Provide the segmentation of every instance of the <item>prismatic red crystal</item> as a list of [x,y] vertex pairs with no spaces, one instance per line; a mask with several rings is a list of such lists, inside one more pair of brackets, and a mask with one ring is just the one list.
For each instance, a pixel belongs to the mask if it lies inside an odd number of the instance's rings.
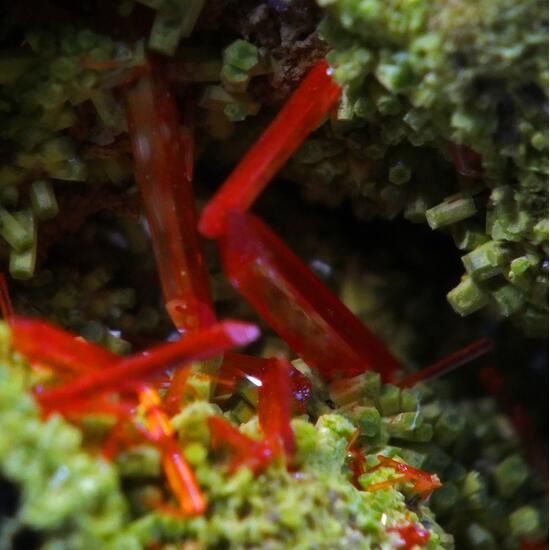
[[248,344],[259,336],[259,331],[255,325],[236,321],[226,321],[188,335],[177,342],[160,345],[150,350],[120,360],[109,368],[87,373],[72,382],[37,395],[39,402],[47,408],[72,401],[111,391],[118,391],[132,385],[140,384],[149,376],[173,366],[180,368],[186,363],[211,358],[233,347]]
[[448,149],[450,153],[456,170],[459,175],[475,179],[483,177],[482,161],[482,157],[472,149],[464,145],[452,143],[448,143]]
[[418,525],[413,523],[410,523],[405,525],[387,528],[387,531],[397,533],[403,543],[398,548],[410,550],[418,546],[423,547],[429,542],[430,536],[429,532]]
[[[134,158],[135,171],[142,195],[150,230],[163,293],[168,312],[177,328],[186,331],[194,330],[213,324],[215,319],[208,278],[199,236],[196,229],[197,221],[192,185],[193,141],[190,119],[182,130],[179,126],[177,108],[156,61],[152,61],[151,71],[143,75],[127,93],[127,117]],[[189,118],[189,108],[185,114]]]
[[242,466],[250,468],[253,472],[257,473],[266,467],[273,457],[272,449],[268,442],[262,441],[256,441],[245,435],[223,418],[218,416],[212,416],[208,418],[208,423],[211,435],[212,443],[212,448],[228,448],[232,451],[234,456],[230,464],[230,471],[234,471]]
[[450,354],[416,373],[414,373],[399,382],[399,386],[405,388],[413,387],[417,383],[421,381],[429,381],[444,375],[492,351],[494,347],[494,343],[492,339],[484,337],[471,343],[467,346]]
[[8,320],[13,317],[14,313],[13,307],[7,283],[7,280],[4,273],[0,273],[0,311],[4,320]]
[[204,495],[200,489],[193,472],[186,461],[181,448],[177,445],[176,441],[170,438],[165,441],[162,446],[162,460],[163,466],[168,482],[182,509],[185,514],[196,515],[203,513],[207,505]]
[[412,491],[424,498],[428,498],[434,490],[442,486],[440,479],[436,474],[431,474],[415,468],[404,463],[399,462],[383,455],[378,455],[379,464],[368,471],[375,471],[383,467],[394,469],[396,473],[403,474],[398,477],[383,482],[372,484],[367,487],[367,491],[374,491],[387,488],[398,483],[407,482],[412,483]]
[[360,429],[356,429],[351,438],[347,446],[348,458],[350,460],[350,464],[352,476],[351,480],[356,488],[363,489],[358,479],[367,472],[366,465],[366,456],[361,450],[355,447],[360,435]]
[[162,409],[160,397],[154,388],[144,387],[140,392],[140,402],[144,409],[146,424],[149,432],[157,443],[161,453],[163,467],[169,484],[184,513],[190,515],[202,514],[206,508],[206,501],[193,473],[186,460],[180,447],[174,437],[174,430],[169,417]]
[[258,417],[260,429],[276,455],[286,453],[287,458],[292,458],[295,450],[294,434],[291,425],[291,403],[292,395],[290,374],[292,367],[285,358],[275,358],[269,360],[269,364],[265,371],[261,380],[262,384],[259,388],[258,409]]
[[268,323],[302,358],[309,366],[317,369],[325,379],[331,379],[355,376],[367,370],[379,371],[384,381],[391,382],[398,363],[386,348],[276,235],[259,219],[249,214],[233,211],[228,216],[227,230],[219,241],[224,268],[232,285],[242,294]]
[[105,367],[120,359],[120,357],[97,345],[88,342],[76,335],[38,319],[30,318],[14,317],[9,320],[13,346],[30,361],[45,365],[59,372],[67,374],[78,375]]
[[202,213],[199,224],[201,233],[209,237],[219,237],[224,230],[228,210],[247,210],[277,172],[300,146],[310,132],[315,129],[338,100],[340,92],[340,88],[329,75],[330,70],[326,60],[321,60],[316,64],[266,130],[237,166]]
[[[219,376],[226,391],[234,388],[237,381],[247,376],[252,376],[262,381],[271,360],[265,358],[252,356],[234,352],[226,352],[219,372]],[[312,392],[312,384],[310,380],[296,368],[289,364],[289,371],[290,385],[292,396],[292,409],[297,414],[301,414],[305,413],[307,404]]]

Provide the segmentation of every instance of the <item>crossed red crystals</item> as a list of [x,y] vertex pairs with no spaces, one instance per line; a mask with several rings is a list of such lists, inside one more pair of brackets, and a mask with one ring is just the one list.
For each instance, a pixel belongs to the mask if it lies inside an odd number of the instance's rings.
[[[206,502],[176,440],[167,410],[179,403],[189,370],[181,366],[218,356],[232,348],[252,342],[260,333],[254,325],[235,321],[217,322],[199,234],[192,187],[194,158],[193,107],[188,101],[181,122],[159,60],[153,59],[125,84],[128,125],[137,179],[143,199],[166,308],[176,327],[185,335],[182,339],[124,358],[41,321],[14,317],[4,278],[0,282],[0,306],[11,327],[14,347],[35,363],[40,363],[69,380],[51,389],[36,391],[36,397],[45,410],[68,412],[110,410],[121,421],[135,410],[135,400],[127,397],[136,392],[145,417],[146,435],[158,445],[167,479],[185,514],[203,513]],[[340,89],[330,76],[328,64],[323,59],[317,63],[255,145],[250,149],[205,209],[198,225],[203,235],[217,238],[224,266],[230,282],[304,361],[328,380],[351,377],[370,369],[379,372],[385,382],[393,382],[398,363],[388,350],[261,220],[245,212],[306,137],[330,114],[339,97]],[[222,417],[212,416],[208,420],[213,447],[232,451],[231,471],[244,465],[259,473],[275,456],[291,461],[296,446],[291,425],[292,411],[303,413],[312,390],[310,381],[281,357],[265,359],[228,352],[221,367],[220,380],[226,378],[230,388],[239,378],[252,376],[258,380],[258,417],[263,440],[252,440]],[[418,494],[426,495],[439,485],[438,478],[384,457],[379,457],[381,466],[390,466],[403,475],[384,484],[411,481]],[[155,388],[144,381],[175,366],[164,404]],[[120,393],[117,403],[107,398],[112,392]]]
[[[102,394],[108,391],[122,391],[128,388],[128,384],[138,391],[139,401],[144,409],[149,438],[157,444],[161,453],[163,467],[169,484],[180,505],[182,512],[188,515],[201,514],[206,508],[206,501],[176,439],[170,419],[162,407],[160,397],[154,388],[141,382],[147,374],[167,367],[176,360],[179,367],[197,358],[217,354],[235,345],[247,344],[260,334],[255,326],[240,322],[224,322],[188,336],[178,342],[162,345],[140,354],[126,358],[122,358],[102,348],[39,320],[11,317],[10,322],[14,347],[31,360],[62,373],[81,374],[75,381],[64,384],[58,388],[37,394],[39,403],[45,408],[52,407],[66,414],[73,412],[102,412],[115,415],[121,420],[131,415],[136,408],[132,404],[124,403],[112,404],[101,400]],[[107,455],[113,452],[111,448],[117,441],[113,438],[108,443]]]
[[[274,360],[247,355],[235,352],[229,352],[224,355],[223,363],[220,368],[219,377],[223,382],[225,391],[228,389],[233,390],[237,381],[244,378],[251,376],[261,381],[263,386],[266,371]],[[297,414],[305,414],[307,403],[312,393],[312,384],[309,378],[304,375],[297,369],[291,365],[288,365],[289,380],[291,399],[291,408]]]
[[390,527],[386,529],[389,532],[393,532],[398,533],[402,543],[398,548],[410,550],[418,546],[423,547],[429,542],[430,537],[430,533],[415,523],[409,523],[401,526]]
[[258,441],[254,440],[242,433],[228,421],[222,417],[218,416],[212,416],[208,418],[208,424],[211,436],[211,443],[213,448],[229,449],[233,453],[233,457],[230,463],[229,471],[233,472],[240,467],[249,467],[255,474],[264,469],[271,461],[273,457],[273,450],[268,441],[264,440]]
[[412,491],[423,498],[428,498],[434,490],[442,486],[441,482],[436,474],[431,474],[415,468],[404,463],[399,462],[383,455],[378,455],[379,464],[368,470],[372,472],[384,467],[394,469],[396,473],[401,474],[400,476],[381,482],[372,484],[367,487],[367,491],[374,491],[384,489],[396,484],[406,482],[412,483]]
[[205,360],[218,355],[234,347],[248,344],[259,336],[259,330],[254,325],[238,321],[225,321],[189,335],[176,342],[162,344],[151,349],[119,360],[114,364],[110,361],[109,368],[85,373],[74,381],[56,388],[38,394],[38,399],[42,405],[46,407],[74,400],[83,399],[102,393],[122,390],[172,366],[180,366],[196,361]]

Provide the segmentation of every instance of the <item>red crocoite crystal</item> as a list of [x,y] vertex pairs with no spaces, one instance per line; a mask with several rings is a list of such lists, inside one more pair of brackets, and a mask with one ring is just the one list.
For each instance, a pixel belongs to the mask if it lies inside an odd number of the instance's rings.
[[[265,373],[270,364],[270,359],[242,354],[234,352],[227,352],[224,357],[219,373],[219,377],[222,382],[224,391],[232,391],[237,381],[247,376],[252,376],[262,381]],[[292,408],[296,414],[301,414],[305,413],[307,404],[312,392],[312,384],[310,380],[296,368],[289,364],[290,385],[293,398],[292,403]]]
[[207,504],[204,495],[200,489],[194,474],[184,457],[183,452],[175,440],[171,438],[167,438],[161,445],[162,464],[170,487],[177,499],[184,513],[190,515],[195,515],[202,514],[206,509]]
[[199,229],[203,235],[213,238],[221,236],[226,222],[226,213],[230,210],[247,210],[273,177],[299,147],[311,131],[315,129],[338,100],[340,88],[329,75],[329,67],[324,59],[316,64],[266,130],[237,166],[202,213],[199,224]]
[[[32,319],[12,318],[10,325],[15,348],[31,359],[55,369],[83,376],[72,383],[46,393],[41,396],[41,401],[58,392],[62,397],[55,402],[57,411],[68,415],[98,413],[103,413],[115,416],[120,420],[103,447],[103,455],[107,458],[112,458],[121,444],[129,443],[123,432],[125,425],[122,421],[130,418],[136,406],[130,402],[111,403],[100,398],[87,399],[77,394],[70,399],[63,398],[63,394],[71,396],[71,388],[82,387],[81,381],[94,378],[102,379],[103,373],[113,372],[126,361],[113,353],[61,329],[56,328],[42,321]],[[145,411],[146,422],[148,431],[145,435],[156,443],[161,451],[162,463],[168,482],[184,514],[195,515],[205,511],[206,502],[193,474],[174,438],[174,432],[170,419],[161,407],[160,397],[154,388],[138,383],[139,400]]]
[[366,457],[363,451],[356,447],[360,434],[360,429],[356,429],[349,440],[347,447],[348,458],[352,475],[351,480],[355,487],[359,489],[363,489],[358,479],[367,472],[366,465]]
[[494,343],[492,339],[484,337],[471,343],[467,346],[450,354],[416,373],[414,373],[399,382],[399,386],[405,388],[413,387],[417,383],[421,381],[428,381],[444,375],[492,351],[494,347]]
[[84,373],[105,367],[120,359],[120,357],[97,345],[88,342],[77,335],[54,326],[44,321],[32,318],[12,317],[10,321],[10,326],[13,346],[30,361],[45,365],[58,372],[67,374],[80,375]]
[[291,385],[291,371],[293,367],[283,358],[268,359],[269,363],[261,379],[262,384],[259,388],[258,411],[259,426],[266,440],[270,445],[275,454],[285,454],[290,460],[294,454],[295,448],[294,434],[291,425],[292,416],[291,411],[292,392]]
[[150,230],[163,293],[168,312],[177,327],[185,331],[193,330],[214,324],[215,318],[207,272],[197,229],[197,219],[192,187],[193,141],[189,109],[186,110],[186,123],[183,129],[179,127],[177,109],[157,62],[153,62],[151,71],[143,76],[127,93],[127,108],[128,126],[133,150],[135,171],[142,195]]
[[302,358],[309,366],[317,369],[325,379],[331,379],[355,376],[367,370],[380,372],[384,381],[389,382],[393,380],[397,362],[385,347],[275,234],[259,219],[249,214],[232,211],[228,217],[227,231],[220,240],[222,258],[225,270],[231,283],[270,325]]
[[208,421],[212,442],[212,448],[229,448],[233,453],[233,458],[230,464],[230,471],[234,471],[242,466],[250,468],[253,472],[257,473],[266,467],[273,457],[272,449],[268,442],[262,441],[256,441],[243,434],[235,427],[222,417],[216,416],[210,416]]
[[402,475],[389,480],[369,485],[367,491],[375,491],[388,488],[393,485],[404,482],[408,482],[412,483],[412,491],[424,498],[428,498],[434,491],[442,486],[441,482],[438,476],[415,468],[404,463],[399,462],[383,455],[378,455],[379,464],[369,470],[370,473],[381,468],[391,468],[397,473]]
[[448,149],[451,155],[457,173],[462,176],[472,178],[480,178],[483,176],[482,157],[472,149],[464,145],[448,143]]
[[418,525],[413,523],[405,525],[387,528],[387,532],[393,532],[398,533],[402,543],[398,548],[403,549],[410,550],[418,546],[423,547],[429,542],[430,536],[429,532]]
[[142,353],[122,359],[107,369],[87,373],[70,383],[43,393],[38,396],[40,403],[47,408],[72,401],[111,391],[117,391],[143,382],[145,378],[173,366],[181,367],[190,362],[208,359],[236,346],[248,344],[259,336],[259,331],[255,325],[236,321],[226,321],[188,335],[176,342],[161,345]]
[[147,429],[154,439],[161,453],[162,462],[168,483],[178,501],[183,512],[188,515],[195,515],[203,513],[206,508],[206,501],[194,475],[185,458],[181,449],[174,436],[174,429],[169,418],[162,408],[160,397],[155,389],[151,387],[143,387],[140,392],[140,402],[143,408]]
[[14,314],[11,298],[9,292],[6,276],[2,273],[0,273],[0,311],[4,320],[9,320]]

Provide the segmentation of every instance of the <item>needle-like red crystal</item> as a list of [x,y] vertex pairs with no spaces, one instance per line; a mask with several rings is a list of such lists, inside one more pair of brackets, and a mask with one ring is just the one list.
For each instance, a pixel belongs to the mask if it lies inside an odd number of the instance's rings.
[[401,476],[378,483],[372,484],[367,487],[367,491],[374,491],[387,488],[398,483],[407,482],[412,483],[412,491],[424,498],[428,498],[434,490],[440,488],[442,485],[438,476],[415,468],[404,463],[399,462],[383,455],[378,455],[379,464],[368,471],[375,471],[383,467],[394,469],[396,473],[402,474]]
[[416,373],[414,373],[399,382],[399,386],[405,388],[413,387],[417,383],[421,381],[428,381],[444,375],[492,351],[494,347],[494,343],[492,339],[484,337],[471,343],[467,346],[450,354]]
[[[270,364],[270,359],[252,356],[234,352],[227,352],[224,356],[222,364],[220,368],[219,376],[223,383],[225,392],[233,389],[237,381],[247,376],[253,376],[262,382],[265,373]],[[292,404],[293,411],[297,414],[301,414],[305,413],[307,404],[312,392],[312,384],[310,380],[296,368],[290,365],[289,375],[290,377],[290,385],[293,397]]]
[[197,227],[197,219],[192,186],[193,142],[189,119],[183,131],[179,126],[177,110],[167,83],[163,77],[157,62],[153,61],[151,71],[143,76],[127,93],[127,113],[129,133],[132,145],[136,175],[144,202],[163,293],[168,312],[177,327],[186,332],[214,324],[215,318],[208,277]]
[[169,484],[179,503],[184,513],[191,515],[198,515],[205,511],[207,504],[204,495],[200,489],[193,472],[186,461],[181,448],[179,447],[174,439],[168,438],[162,445],[162,461],[164,470]]
[[302,358],[310,367],[314,367],[327,379],[331,379],[355,376],[367,370],[379,371],[384,381],[391,382],[398,363],[385,347],[275,234],[259,219],[249,214],[233,211],[228,216],[227,230],[220,240],[222,258],[225,270],[231,283],[269,324]]
[[0,273],[0,311],[4,320],[8,320],[13,317],[14,313],[13,307],[7,283],[6,277],[4,273]]
[[105,367],[120,359],[120,357],[97,345],[88,342],[76,335],[38,319],[31,318],[13,317],[10,321],[10,326],[13,346],[31,362],[40,363],[63,373],[80,375],[84,373]]
[[359,489],[363,489],[358,479],[367,471],[366,466],[366,457],[363,451],[355,446],[356,445],[360,435],[360,430],[358,427],[352,435],[347,446],[348,458],[350,462],[350,467],[352,475],[351,480],[355,487]]
[[182,509],[185,514],[194,515],[203,513],[206,508],[206,501],[194,475],[185,458],[181,449],[174,436],[174,429],[169,418],[162,408],[160,397],[155,389],[151,387],[143,387],[140,392],[140,402],[144,409],[146,424],[149,432],[157,443],[161,452],[163,466],[168,482]]
[[161,345],[142,353],[122,359],[107,369],[87,373],[72,382],[37,395],[39,402],[47,408],[72,401],[111,391],[117,391],[142,382],[146,378],[161,370],[174,366],[180,367],[189,362],[208,359],[236,346],[248,344],[259,336],[259,331],[255,325],[236,321],[225,321],[189,335],[176,342]]
[[219,237],[224,230],[228,210],[246,211],[278,171],[299,147],[311,131],[315,129],[338,100],[340,88],[329,74],[330,68],[324,59],[316,64],[266,130],[237,166],[202,213],[199,224],[200,232],[209,237]]
[[285,454],[290,460],[294,454],[295,448],[294,434],[291,425],[292,416],[291,411],[292,390],[291,385],[291,372],[293,368],[285,358],[275,358],[269,360],[269,364],[261,379],[262,383],[258,391],[258,418],[260,428],[275,454]]
[[483,177],[482,159],[480,155],[472,149],[464,145],[448,143],[448,148],[452,158],[456,170],[459,175],[472,178],[479,178]]
[[271,446],[266,441],[255,441],[245,435],[223,418],[218,416],[212,416],[208,418],[208,423],[211,435],[212,443],[212,448],[228,448],[232,451],[234,455],[230,465],[230,471],[234,471],[242,466],[249,468],[256,473],[265,468],[271,460],[273,456]]
[[416,547],[424,547],[429,542],[430,536],[429,532],[418,525],[413,523],[405,525],[387,528],[387,532],[394,532],[398,534],[403,543],[397,548],[408,550],[410,550]]

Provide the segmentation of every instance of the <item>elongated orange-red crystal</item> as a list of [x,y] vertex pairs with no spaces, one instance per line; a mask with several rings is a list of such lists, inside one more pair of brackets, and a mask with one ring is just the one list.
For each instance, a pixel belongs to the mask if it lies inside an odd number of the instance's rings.
[[9,292],[7,281],[6,277],[4,273],[0,273],[0,311],[4,320],[9,320],[14,314],[13,306]]
[[262,135],[237,166],[202,213],[199,224],[200,232],[209,237],[219,237],[224,230],[227,211],[232,210],[246,211],[278,171],[299,147],[311,131],[315,129],[338,100],[340,88],[329,74],[330,68],[324,59],[316,64]]
[[156,261],[167,310],[177,328],[186,331],[193,330],[214,324],[215,318],[208,277],[197,227],[197,220],[192,185],[193,141],[190,127],[179,128],[176,105],[157,62],[153,61],[151,71],[143,75],[127,93],[127,117],[134,158],[135,173],[140,187],[151,233]]
[[411,550],[418,547],[424,547],[429,541],[431,533],[419,525],[412,523],[407,524],[393,527],[388,527],[386,531],[397,533],[403,543],[396,548],[407,550]]
[[[222,381],[225,391],[229,391],[233,389],[237,381],[247,376],[252,376],[262,381],[266,370],[270,364],[270,359],[242,354],[237,352],[227,352],[224,356],[222,364],[220,368],[219,376]],[[290,365],[290,383],[292,395],[292,408],[296,414],[301,414],[305,413],[308,400],[310,399],[312,392],[312,384],[310,380],[296,368]]]
[[471,343],[467,346],[450,354],[416,373],[414,373],[399,382],[399,386],[405,388],[409,388],[421,381],[428,381],[446,374],[490,352],[494,347],[494,342],[489,338],[484,337]]
[[184,513],[190,515],[202,514],[206,508],[206,501],[193,472],[189,466],[174,436],[174,429],[169,418],[162,408],[161,399],[156,390],[151,387],[143,387],[140,392],[140,402],[143,407],[147,427],[160,449],[164,471],[168,482]]
[[291,459],[295,450],[294,434],[291,425],[292,416],[291,411],[292,400],[291,377],[292,367],[285,358],[275,358],[270,360],[261,379],[262,383],[258,391],[258,417],[260,429],[276,454],[286,453],[287,458]]
[[273,457],[271,446],[264,441],[255,441],[245,435],[223,418],[218,416],[212,416],[208,418],[208,423],[211,435],[213,448],[229,448],[234,454],[230,467],[230,471],[234,471],[241,466],[247,467],[256,473],[266,467]]
[[331,379],[355,376],[367,370],[379,371],[385,383],[392,381],[398,363],[385,347],[338,298],[261,220],[249,214],[233,211],[228,216],[227,230],[220,240],[220,248],[225,271],[231,283],[251,304],[268,323],[302,358],[309,366],[318,369],[323,377]]
[[170,438],[165,440],[161,445],[162,451],[162,460],[163,466],[168,482],[182,509],[186,514],[193,515],[198,515],[205,511],[207,504],[204,495],[200,489],[194,474],[184,457],[183,452],[174,439]]
[[110,391],[117,391],[134,385],[143,383],[146,378],[159,371],[175,366],[179,368],[192,361],[203,360],[213,357],[231,348],[247,344],[258,337],[259,331],[255,325],[236,321],[225,321],[189,335],[176,342],[161,345],[147,351],[120,360],[109,368],[87,373],[72,382],[42,393],[37,396],[40,403],[46,407],[55,407],[56,404],[84,398]]
[[413,491],[426,499],[436,489],[440,488],[442,485],[438,476],[415,468],[404,463],[399,462],[383,455],[378,455],[379,464],[369,470],[370,472],[378,470],[380,468],[385,467],[394,469],[396,473],[402,474],[401,476],[382,482],[369,485],[366,490],[373,491],[387,488],[397,483],[406,482],[411,482]]
[[12,317],[10,321],[10,326],[13,346],[32,362],[37,362],[48,366],[57,371],[79,375],[91,371],[105,367],[120,359],[120,357],[97,345],[88,342],[77,335],[54,326],[44,321],[34,318]]

